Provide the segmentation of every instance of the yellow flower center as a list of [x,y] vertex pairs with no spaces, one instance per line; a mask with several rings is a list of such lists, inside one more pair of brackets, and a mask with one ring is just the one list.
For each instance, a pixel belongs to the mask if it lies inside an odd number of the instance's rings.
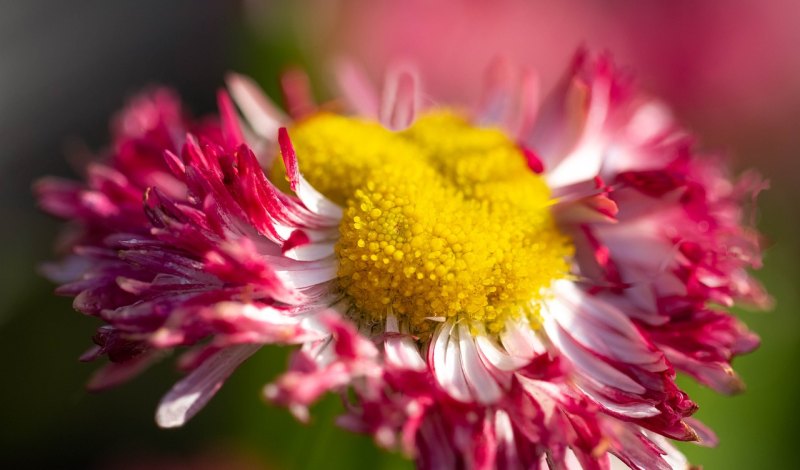
[[[302,171],[311,184],[345,209],[336,250],[339,286],[353,302],[353,314],[366,321],[382,321],[391,310],[416,333],[429,332],[438,320],[456,318],[484,324],[490,332],[499,332],[508,318],[526,317],[536,324],[539,304],[553,281],[568,276],[568,258],[572,253],[572,244],[557,228],[549,211],[550,193],[543,179],[529,170],[520,149],[500,130],[475,127],[453,112],[440,111],[422,116],[407,131],[391,132],[376,123],[332,114],[319,114],[299,123],[290,131]],[[284,169],[276,167],[274,177]]]

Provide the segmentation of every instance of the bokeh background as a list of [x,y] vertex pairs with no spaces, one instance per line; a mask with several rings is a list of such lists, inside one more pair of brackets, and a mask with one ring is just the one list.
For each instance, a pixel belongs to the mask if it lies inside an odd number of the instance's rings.
[[544,87],[552,84],[578,45],[609,52],[636,72],[643,89],[665,99],[706,147],[727,151],[736,169],[755,167],[770,180],[773,188],[762,196],[758,224],[770,242],[764,269],[758,274],[778,302],[771,313],[738,312],[764,340],[759,351],[734,363],[750,388],[743,396],[725,397],[684,382],[702,407],[697,416],[716,429],[723,443],[716,449],[682,446],[692,461],[709,469],[786,468],[796,461],[800,347],[798,202],[800,191],[800,2],[789,0],[670,0],[563,0],[558,2],[521,0],[365,0],[232,1],[220,0],[140,0],[136,2],[0,0],[0,316],[0,468],[192,469],[411,468],[401,457],[378,451],[367,438],[346,433],[332,425],[339,403],[330,398],[314,409],[312,425],[299,425],[283,410],[261,403],[260,388],[284,367],[287,351],[267,348],[241,367],[207,409],[180,431],[157,430],[153,418],[156,403],[178,376],[167,360],[127,386],[100,394],[87,394],[82,386],[95,366],[76,362],[97,324],[71,310],[70,300],[52,296],[52,286],[37,275],[34,266],[48,259],[59,223],[38,213],[30,193],[31,182],[43,174],[74,175],[67,158],[86,148],[98,150],[106,143],[108,118],[134,92],[154,82],[175,86],[196,114],[212,112],[214,95],[228,69],[251,74],[275,95],[280,71],[292,65],[309,69],[320,98],[330,97],[327,68],[342,55],[358,60],[377,80],[390,60],[411,59],[420,65],[427,86],[442,100],[471,99],[480,83],[482,69],[498,54],[539,70]]

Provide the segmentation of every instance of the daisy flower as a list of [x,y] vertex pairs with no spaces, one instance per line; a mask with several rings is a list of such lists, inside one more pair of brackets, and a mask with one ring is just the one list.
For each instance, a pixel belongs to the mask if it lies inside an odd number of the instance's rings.
[[264,388],[264,395],[305,421],[309,405],[329,390],[341,394],[346,408],[338,423],[353,431],[371,434],[379,445],[407,452],[421,468],[604,468],[623,464],[633,468],[687,468],[687,461],[669,442],[675,440],[714,444],[713,433],[691,417],[698,407],[674,382],[678,370],[721,392],[734,393],[743,387],[729,364],[734,356],[754,350],[759,339],[725,309],[737,302],[766,308],[770,299],[747,271],[760,266],[760,245],[747,208],[765,184],[752,173],[732,180],[721,157],[696,151],[692,138],[675,123],[664,105],[637,92],[629,77],[604,56],[594,58],[579,52],[557,89],[541,98],[536,75],[499,61],[489,71],[484,95],[472,107],[439,104],[425,94],[412,67],[391,69],[380,93],[352,63],[337,68],[343,101],[315,106],[302,75],[292,72],[284,81],[289,115],[282,113],[249,79],[233,74],[219,97],[220,119],[192,120],[169,92],[157,89],[135,99],[115,122],[113,144],[107,155],[87,168],[85,184],[46,178],[36,186],[43,209],[74,224],[63,244],[71,253],[45,272],[62,285],[57,292],[75,297],[74,308],[104,320],[85,359],[106,355],[110,361],[90,381],[93,388],[113,386],[133,376],[170,349],[185,347],[178,364],[189,372],[161,401],[155,418],[162,427],[180,426],[201,409],[235,368],[266,343],[298,344],[286,373]]

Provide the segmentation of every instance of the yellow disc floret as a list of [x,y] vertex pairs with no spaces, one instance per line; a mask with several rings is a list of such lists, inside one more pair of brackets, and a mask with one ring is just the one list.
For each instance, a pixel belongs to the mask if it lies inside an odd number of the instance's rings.
[[303,174],[318,190],[345,208],[336,249],[339,286],[352,301],[355,313],[370,320],[382,320],[390,309],[418,333],[429,331],[435,319],[456,318],[485,324],[489,331],[498,332],[507,318],[523,316],[533,320],[537,317],[537,306],[554,280],[567,277],[571,243],[556,227],[549,211],[550,193],[543,180],[528,169],[521,151],[504,133],[496,129],[476,128],[454,113],[440,112],[422,116],[410,129],[394,133],[375,123],[324,113],[305,120],[290,130]]

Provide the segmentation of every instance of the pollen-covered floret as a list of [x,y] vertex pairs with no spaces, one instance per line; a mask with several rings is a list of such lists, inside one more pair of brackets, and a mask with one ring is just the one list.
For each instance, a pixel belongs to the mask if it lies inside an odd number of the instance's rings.
[[302,170],[311,183],[327,196],[346,207],[336,248],[340,288],[351,298],[358,314],[379,321],[391,309],[420,333],[430,329],[430,319],[457,318],[483,323],[492,331],[499,331],[507,318],[523,315],[536,319],[538,302],[554,279],[564,278],[568,272],[567,257],[572,253],[568,240],[558,231],[548,209],[551,194],[543,181],[528,169],[520,149],[499,130],[475,128],[453,113],[442,112],[421,117],[410,129],[396,134],[376,125],[349,118],[323,114],[308,119],[292,131]]

